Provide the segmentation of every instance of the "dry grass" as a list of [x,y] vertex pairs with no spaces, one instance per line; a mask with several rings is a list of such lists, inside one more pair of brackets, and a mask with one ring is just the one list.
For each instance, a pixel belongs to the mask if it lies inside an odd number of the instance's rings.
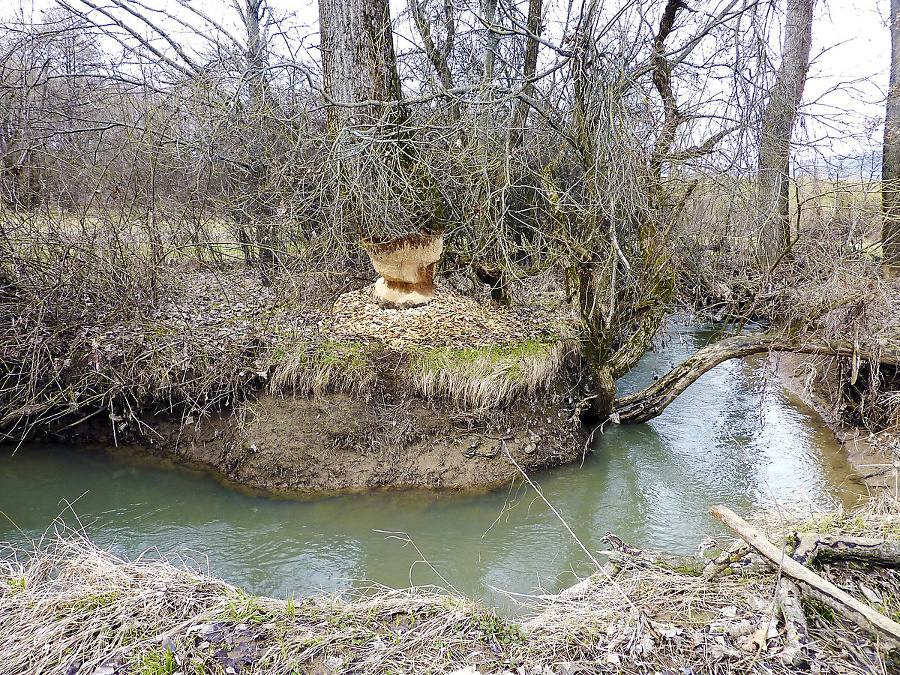
[[301,396],[320,396],[333,391],[360,393],[372,390],[376,380],[376,373],[369,359],[375,348],[364,343],[352,341],[338,342],[326,341],[318,345],[302,342],[294,345],[275,362],[269,384],[269,391],[274,393],[289,392]]
[[186,415],[234,405],[249,393],[264,388],[277,346],[303,338],[313,343],[320,311],[312,304],[316,296],[301,287],[302,278],[265,288],[254,271],[210,269],[189,257],[191,252],[170,241],[165,259],[157,261],[142,235],[128,222],[89,221],[81,224],[39,216],[18,218],[4,212],[0,218],[0,435],[14,441],[26,435],[30,429],[65,420],[63,424],[100,413],[118,432],[143,427],[142,414],[162,409],[184,410]]
[[538,395],[549,390],[562,370],[576,354],[577,347],[569,340],[551,343],[527,342],[507,348],[499,347],[466,350],[452,349],[433,349],[414,354],[410,377],[414,390],[426,397],[436,397],[449,400],[471,411],[481,411],[505,406],[518,398]]
[[[693,672],[698,673],[787,673],[808,670],[833,673],[893,673],[865,635],[813,602],[805,606],[814,643],[806,648],[807,665],[789,666],[782,662],[783,634],[772,635],[761,648],[746,649],[746,636],[771,619],[776,573],[761,567],[751,571],[736,562],[733,574],[705,579],[650,565],[623,563],[618,569],[609,566],[573,589],[539,601],[521,624],[465,599],[429,590],[387,591],[290,601],[258,598],[204,575],[196,562],[185,559],[124,561],[79,536],[65,533],[28,550],[8,545],[0,554],[0,671],[11,675],[67,672],[92,673],[103,664],[114,664],[120,673],[224,673],[229,666],[242,673],[450,673],[469,665],[481,672],[543,675],[548,672],[615,673]],[[784,527],[900,538],[898,502],[886,497],[861,511],[769,520],[776,542]],[[824,571],[854,593],[862,582],[887,597],[900,597],[900,574],[895,570],[827,565]]]

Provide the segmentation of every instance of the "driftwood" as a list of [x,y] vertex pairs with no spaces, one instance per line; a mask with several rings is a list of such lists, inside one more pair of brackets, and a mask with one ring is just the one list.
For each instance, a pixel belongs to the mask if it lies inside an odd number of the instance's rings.
[[836,560],[854,560],[882,566],[900,566],[900,541],[891,541],[873,538],[827,535],[811,533],[794,534],[798,543],[791,555],[795,560],[807,566],[819,559]]
[[629,544],[611,533],[608,533],[600,540],[612,549],[599,552],[609,557],[610,562],[619,567],[635,566],[640,567],[649,567],[656,566],[692,576],[698,576],[702,574],[709,561],[701,558],[640,549]]
[[743,559],[750,550],[746,543],[740,542],[732,546],[729,550],[720,552],[718,556],[708,562],[700,575],[705,579],[712,579],[729,570],[731,565]]
[[808,354],[846,357],[871,360],[895,366],[900,365],[900,352],[889,350],[877,354],[857,347],[852,342],[840,341],[824,343],[800,342],[770,333],[757,335],[740,335],[724,339],[703,348],[648,387],[632,395],[616,399],[612,419],[621,423],[638,423],[645,422],[657,416],[695,381],[705,373],[726,360],[772,351],[779,351]]
[[795,583],[783,576],[778,583],[776,591],[776,602],[785,624],[785,647],[780,657],[785,665],[795,666],[807,660],[802,648],[810,642],[805,614],[800,602],[800,591]]
[[780,568],[784,574],[804,584],[804,592],[827,605],[844,617],[882,639],[882,646],[888,649],[895,649],[900,646],[900,624],[887,617],[838,588],[833,584],[793,559],[781,548],[774,545],[757,529],[750,525],[726,507],[720,505],[712,508],[710,512],[754,548]]
[[643,551],[636,555],[614,551],[601,551],[600,553],[608,556],[611,563],[620,567],[660,567],[675,572],[695,576],[700,576],[707,565],[708,561],[694,557],[651,551]]

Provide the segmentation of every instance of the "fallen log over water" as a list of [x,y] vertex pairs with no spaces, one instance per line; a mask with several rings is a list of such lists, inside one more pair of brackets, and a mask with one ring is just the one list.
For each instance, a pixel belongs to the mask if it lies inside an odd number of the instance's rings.
[[845,357],[857,360],[870,360],[897,367],[900,363],[900,351],[888,350],[877,353],[859,347],[848,341],[814,343],[796,341],[777,334],[767,333],[758,335],[740,335],[724,339],[701,349],[681,364],[646,388],[634,394],[616,399],[612,420],[621,423],[639,423],[648,421],[659,415],[682,393],[703,374],[727,360],[767,352],[789,352],[807,354]]

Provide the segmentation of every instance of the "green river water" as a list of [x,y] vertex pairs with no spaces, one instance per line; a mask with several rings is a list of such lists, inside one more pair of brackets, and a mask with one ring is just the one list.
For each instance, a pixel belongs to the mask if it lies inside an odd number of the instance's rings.
[[[0,448],[0,542],[24,543],[64,527],[80,530],[97,544],[127,558],[179,554],[194,559],[202,570],[255,593],[284,598],[376,584],[392,587],[437,584],[505,608],[515,608],[507,594],[553,593],[592,571],[585,554],[534,491],[523,487],[478,494],[385,491],[305,501],[249,497],[221,486],[204,473],[136,464],[82,448],[32,445]],[[600,539],[609,531],[638,546],[684,553],[693,553],[704,536],[725,536],[722,528],[706,511],[721,502],[742,513],[792,501],[813,508],[852,503],[862,491],[832,436],[814,413],[792,398],[766,370],[766,358],[728,361],[705,375],[659,417],[647,424],[623,427],[607,426],[583,464],[566,466],[534,476],[547,496],[590,552],[604,548]],[[712,332],[675,323],[668,328],[666,348],[646,356],[638,367],[618,384],[623,394],[645,385],[711,338]]]

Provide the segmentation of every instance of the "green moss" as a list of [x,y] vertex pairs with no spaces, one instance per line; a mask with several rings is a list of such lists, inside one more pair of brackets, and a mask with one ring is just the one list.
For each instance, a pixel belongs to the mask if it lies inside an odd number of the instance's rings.
[[811,614],[819,616],[824,621],[829,624],[833,624],[835,621],[835,613],[832,608],[817,600],[809,600],[807,603],[808,610]]

